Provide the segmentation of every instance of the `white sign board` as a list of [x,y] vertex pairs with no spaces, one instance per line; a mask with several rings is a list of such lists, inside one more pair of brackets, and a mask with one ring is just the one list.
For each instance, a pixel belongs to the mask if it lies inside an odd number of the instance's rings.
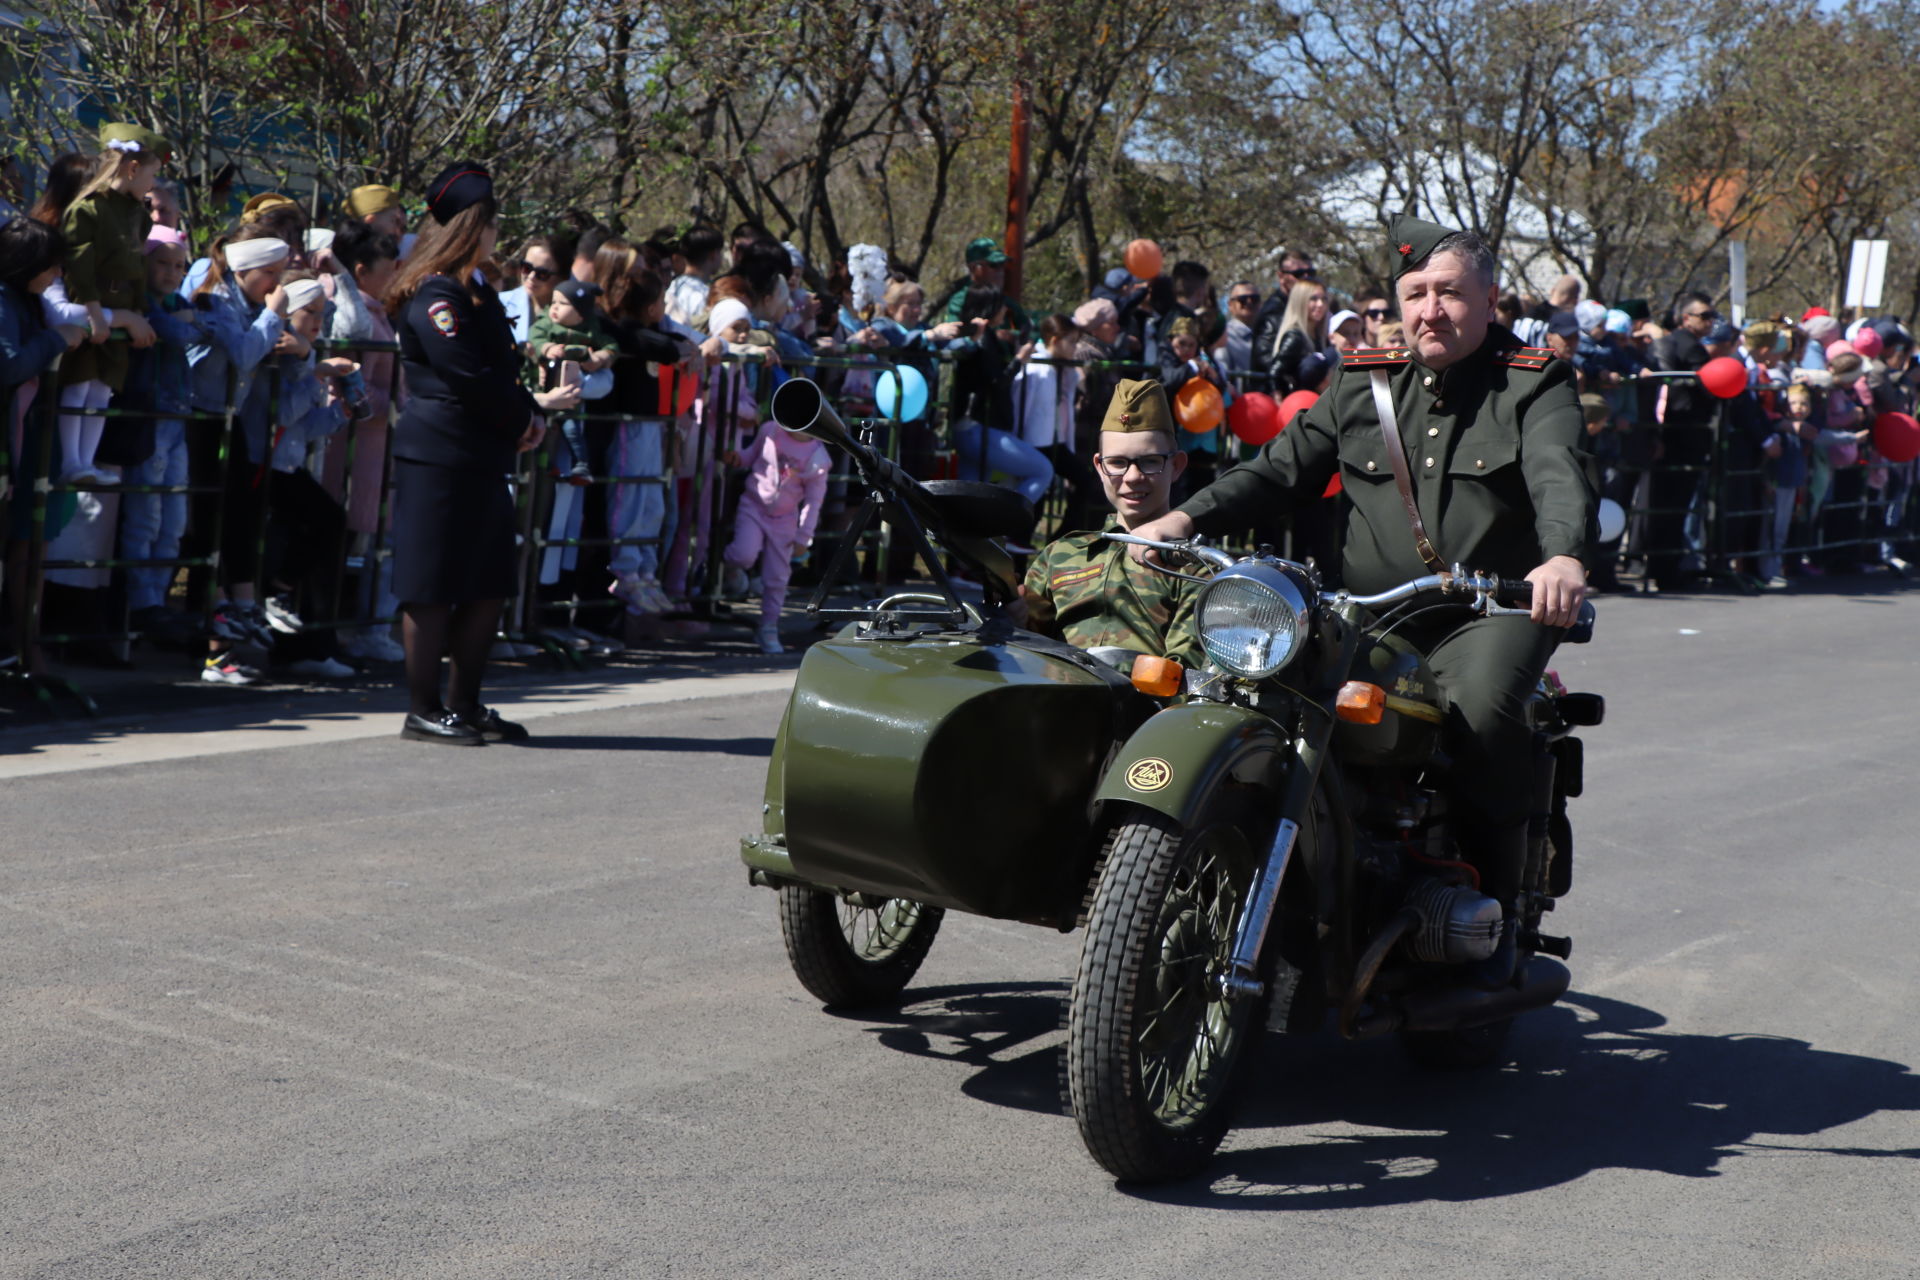
[[1881,306],[1889,243],[1887,240],[1853,240],[1848,280],[1844,302],[1844,306],[1877,309]]

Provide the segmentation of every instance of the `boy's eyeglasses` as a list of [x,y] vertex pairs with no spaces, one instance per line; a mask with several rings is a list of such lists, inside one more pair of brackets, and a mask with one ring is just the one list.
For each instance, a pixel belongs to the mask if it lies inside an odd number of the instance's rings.
[[539,267],[529,262],[522,260],[519,264],[520,268],[525,272],[543,280],[556,279],[561,273],[555,268],[547,268]]
[[1138,467],[1142,475],[1149,478],[1159,475],[1164,469],[1172,454],[1166,453],[1149,454],[1120,457],[1103,455],[1099,460],[1101,468],[1110,477],[1117,479],[1125,477],[1131,468]]

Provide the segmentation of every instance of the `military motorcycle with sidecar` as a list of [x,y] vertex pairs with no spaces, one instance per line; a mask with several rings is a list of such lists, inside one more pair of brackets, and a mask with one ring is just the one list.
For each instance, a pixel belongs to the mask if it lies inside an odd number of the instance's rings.
[[[1545,679],[1528,706],[1536,743],[1532,775],[1512,780],[1533,797],[1524,871],[1511,903],[1485,896],[1449,822],[1442,730],[1448,703],[1419,650],[1393,630],[1408,609],[1448,606],[1480,614],[1506,613],[1528,587],[1455,568],[1368,597],[1323,589],[1311,565],[1191,543],[1148,543],[1205,575],[1196,610],[1205,670],[1117,650],[1086,651],[1018,629],[1004,613],[1017,581],[1000,539],[1023,531],[1031,515],[1020,496],[988,484],[913,481],[840,421],[811,381],[791,379],[772,398],[775,421],[846,451],[869,489],[854,534],[882,513],[925,563],[937,590],[893,595],[845,614],[841,630],[806,651],[767,768],[761,828],[740,846],[752,883],[778,890],[781,929],[795,976],[829,1008],[897,1003],[951,910],[1084,934],[1068,1017],[1067,1076],[1071,1106],[1089,1153],[1119,1180],[1155,1182],[1196,1172],[1221,1142],[1263,1028],[1299,1036],[1333,1022],[1347,1038],[1397,1034],[1415,1064],[1458,1068],[1496,1061],[1515,1015],[1552,1004],[1568,988],[1570,940],[1543,932],[1542,919],[1571,888],[1572,833],[1566,802],[1582,792],[1581,727],[1601,723],[1604,701]],[[984,583],[984,606],[964,603],[943,567],[944,550]],[[1569,640],[1591,634],[1590,606]],[[851,536],[824,581],[836,580]]]

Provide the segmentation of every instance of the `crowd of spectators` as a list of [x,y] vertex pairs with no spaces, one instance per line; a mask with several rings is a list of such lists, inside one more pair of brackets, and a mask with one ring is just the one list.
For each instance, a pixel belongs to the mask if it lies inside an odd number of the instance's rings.
[[[858,245],[847,263],[815,263],[759,225],[673,227],[629,238],[579,216],[516,245],[489,266],[537,391],[578,384],[582,403],[549,433],[533,512],[528,594],[503,622],[508,653],[532,635],[610,653],[652,620],[700,614],[703,596],[759,597],[756,641],[778,653],[784,591],[818,535],[845,522],[848,489],[825,450],[770,428],[766,397],[787,376],[817,377],[849,418],[881,415],[911,369],[932,409],[891,425],[885,444],[913,475],[998,478],[1048,513],[1013,549],[1105,518],[1088,459],[1114,387],[1123,376],[1159,378],[1174,404],[1320,392],[1348,352],[1403,342],[1390,294],[1326,282],[1308,252],[1283,251],[1272,279],[1219,281],[1206,265],[1185,259],[1144,280],[1118,267],[1077,306],[1033,313],[1007,292],[1003,249],[985,236],[965,246],[965,276],[932,286],[889,269],[880,250]],[[337,678],[399,657],[382,557],[388,428],[404,395],[382,298],[412,240],[404,197],[381,185],[353,189],[318,226],[309,200],[257,194],[211,239],[182,226],[179,201],[160,173],[164,141],[139,132],[53,164],[35,209],[0,226],[0,381],[10,407],[7,590],[18,660],[37,671],[45,660],[25,639],[31,593],[26,551],[43,534],[53,583],[96,598],[92,615],[110,633],[114,606],[146,640],[204,649],[207,681],[252,683],[264,658],[302,677]],[[1735,327],[1705,295],[1687,294],[1661,316],[1643,301],[1599,302],[1569,275],[1541,296],[1503,295],[1498,316],[1521,344],[1549,347],[1577,370],[1600,492],[1633,516],[1592,570],[1601,590],[1627,590],[1623,567],[1664,591],[1712,574],[1782,590],[1797,578],[1904,564],[1914,466],[1877,457],[1870,425],[1880,413],[1911,412],[1919,380],[1911,332],[1891,318],[1842,320],[1816,307]],[[1183,422],[1183,497],[1251,450],[1217,418]],[[1748,386],[1724,403],[1684,376],[1725,355],[1744,362]],[[184,607],[189,570],[216,579],[210,616]],[[1299,513],[1315,549],[1335,521]],[[236,445],[223,461],[217,424],[232,411]]]

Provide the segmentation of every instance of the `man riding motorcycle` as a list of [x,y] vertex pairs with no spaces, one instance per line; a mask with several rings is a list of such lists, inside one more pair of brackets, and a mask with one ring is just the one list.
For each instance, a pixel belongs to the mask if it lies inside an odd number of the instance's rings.
[[[1112,646],[1174,658],[1191,667],[1205,661],[1193,620],[1197,583],[1159,573],[1132,560],[1123,545],[1106,540],[1099,530],[1066,533],[1043,549],[1028,569],[1020,598],[1010,611],[1023,626],[1083,648]],[[1106,531],[1128,532],[1168,514],[1173,484],[1185,469],[1186,455],[1178,449],[1174,422],[1163,386],[1159,382],[1126,380],[1117,385],[1103,422],[1094,462],[1114,514]]]
[[1351,501],[1343,569],[1347,587],[1365,594],[1456,564],[1533,584],[1531,616],[1472,617],[1443,610],[1414,615],[1399,631],[1428,652],[1432,671],[1449,695],[1447,788],[1467,837],[1461,842],[1491,896],[1512,904],[1526,858],[1531,734],[1524,708],[1565,628],[1573,624],[1586,593],[1585,567],[1596,501],[1579,449],[1584,429],[1572,368],[1542,349],[1526,348],[1492,318],[1498,291],[1494,256],[1481,238],[1401,215],[1394,225],[1395,289],[1409,341],[1405,347],[1359,350],[1345,359],[1321,399],[1251,461],[1234,468],[1178,509],[1131,532],[1158,541],[1227,533],[1257,524],[1280,507],[1318,497],[1337,470]]

